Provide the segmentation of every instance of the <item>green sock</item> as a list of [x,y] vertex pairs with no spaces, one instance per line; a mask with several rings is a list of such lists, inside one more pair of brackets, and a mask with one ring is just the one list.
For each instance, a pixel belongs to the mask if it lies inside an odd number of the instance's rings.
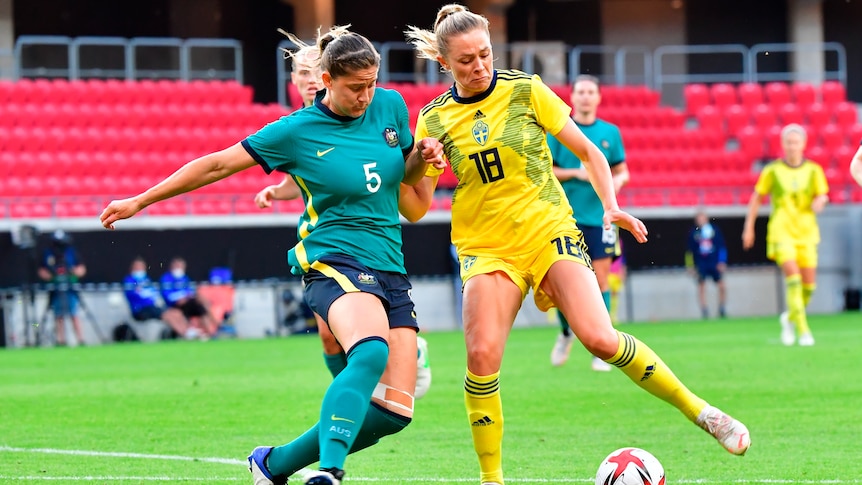
[[785,278],[786,290],[786,295],[789,318],[795,325],[797,330],[797,335],[811,332],[808,326],[804,300],[802,284],[800,275],[796,274]]
[[816,288],[816,284],[812,283],[810,284],[802,283],[802,293],[804,306],[807,308],[808,305]]
[[571,330],[568,322],[562,312],[557,308],[557,312],[562,333],[567,337],[571,335]]
[[[273,475],[289,477],[301,469],[318,461],[320,456],[319,447],[319,425],[315,423],[313,427],[291,442],[285,445],[273,448],[266,460],[266,467]],[[354,453],[377,443],[381,437],[397,433],[403,429],[411,422],[411,418],[396,414],[382,408],[375,403],[371,403],[360,431],[349,452]]]
[[324,396],[321,407],[319,435],[320,443],[320,469],[343,469],[346,457],[355,440],[364,421],[374,389],[387,365],[388,355],[388,344],[378,336],[361,340],[347,352],[347,366],[333,380]]
[[345,353],[329,354],[323,353],[325,363],[328,369],[334,378],[345,368],[347,363]]

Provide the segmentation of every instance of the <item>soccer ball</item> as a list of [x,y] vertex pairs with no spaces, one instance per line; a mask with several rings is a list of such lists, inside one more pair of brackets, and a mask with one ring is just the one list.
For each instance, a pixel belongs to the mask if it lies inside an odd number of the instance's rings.
[[597,470],[595,485],[665,485],[665,472],[660,462],[650,453],[642,449],[628,447],[619,449],[609,454],[603,461]]

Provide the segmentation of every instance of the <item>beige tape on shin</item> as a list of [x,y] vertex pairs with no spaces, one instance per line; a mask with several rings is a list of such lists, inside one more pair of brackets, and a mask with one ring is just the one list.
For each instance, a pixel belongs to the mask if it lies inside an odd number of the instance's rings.
[[412,394],[395,388],[382,383],[378,383],[373,391],[372,398],[385,408],[398,414],[408,417],[412,417],[414,406],[414,398]]

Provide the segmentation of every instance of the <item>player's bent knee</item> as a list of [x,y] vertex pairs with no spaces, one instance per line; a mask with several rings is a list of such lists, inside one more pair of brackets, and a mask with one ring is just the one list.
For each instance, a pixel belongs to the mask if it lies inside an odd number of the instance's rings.
[[372,395],[372,400],[383,408],[406,418],[412,418],[414,407],[414,396],[409,392],[395,388],[381,382],[376,385]]

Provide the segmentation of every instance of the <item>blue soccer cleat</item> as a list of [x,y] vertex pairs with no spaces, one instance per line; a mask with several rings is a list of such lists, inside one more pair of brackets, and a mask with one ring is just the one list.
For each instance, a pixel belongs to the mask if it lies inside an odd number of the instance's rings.
[[259,446],[248,456],[249,470],[252,474],[254,485],[286,485],[288,480],[283,476],[276,476],[272,475],[265,465],[265,460],[274,447],[270,446]]

